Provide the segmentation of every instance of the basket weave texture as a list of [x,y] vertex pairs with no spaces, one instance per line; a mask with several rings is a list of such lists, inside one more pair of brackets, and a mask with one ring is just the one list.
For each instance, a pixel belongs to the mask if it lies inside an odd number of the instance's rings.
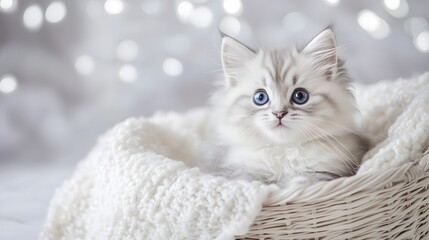
[[340,179],[332,182],[328,186],[317,184],[303,190],[295,200],[289,200],[281,197],[291,193],[284,192],[271,197],[270,202],[265,205],[248,233],[237,239],[429,239],[429,195],[428,188],[429,184],[428,157],[423,164],[417,165],[410,165],[375,174],[367,174],[344,180]]

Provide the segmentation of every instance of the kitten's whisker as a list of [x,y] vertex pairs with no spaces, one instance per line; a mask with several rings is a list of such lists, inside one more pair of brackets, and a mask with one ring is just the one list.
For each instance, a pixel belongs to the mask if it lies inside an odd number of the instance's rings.
[[311,128],[311,125],[310,128],[311,129],[315,132],[324,140],[332,146],[341,156],[338,156],[344,158],[348,161],[345,163],[349,164],[351,162],[355,163],[354,162],[351,158],[340,149],[336,146],[329,136],[326,136],[322,134],[314,128]]
[[[307,125],[308,130],[310,130],[317,134],[317,135],[331,145],[338,154],[336,154],[340,159],[340,160],[344,162],[349,169],[350,172],[353,172],[354,166],[349,164],[351,163],[355,163],[355,162],[336,146],[329,137],[325,136],[318,131],[317,130],[319,129],[313,128],[318,126],[312,125]],[[310,124],[308,122],[302,121],[302,123],[306,124]],[[348,161],[343,161],[342,157],[343,158],[344,158]],[[348,149],[343,145],[343,146],[348,152]],[[342,145],[336,138],[335,140]],[[353,154],[352,157],[354,158]]]
[[246,128],[242,131],[240,133],[244,135],[245,134],[246,134],[254,129],[254,127],[252,126],[250,126]]
[[360,136],[361,134],[353,130],[343,126],[344,125],[341,125],[332,121],[327,120],[313,117],[309,116],[304,117],[307,119],[311,119],[313,120],[326,122],[337,126],[343,129]]
[[257,129],[256,127],[251,125],[252,126],[247,127],[247,128],[240,132],[240,134],[244,135],[247,134],[250,136],[248,137],[252,137],[258,132],[256,131]]
[[318,129],[323,132],[327,135],[331,137],[336,141],[351,155],[356,162],[356,160],[354,156],[349,150],[348,148],[344,146],[345,145],[334,136],[321,128],[316,125],[315,125],[311,123],[308,124],[310,124],[317,128]]
[[308,139],[312,139],[313,137],[313,139],[315,138],[310,135],[309,134],[305,129],[303,129],[297,128],[297,129],[301,134],[305,135]]
[[[322,144],[322,146],[333,154],[337,156],[340,160],[344,162],[342,159],[342,156],[339,155],[341,152],[332,145],[332,143],[329,144],[330,146],[334,148],[334,149],[331,148],[325,144],[322,143],[319,139],[321,138],[319,134],[308,126],[302,125],[305,129],[302,130],[305,130],[311,135],[314,140],[318,141],[321,146]],[[335,167],[335,169],[339,170],[341,173],[342,169],[339,167]],[[322,135],[322,139],[324,139],[326,143],[330,143],[325,140]],[[347,168],[349,168],[351,167],[346,164]],[[316,137],[316,133],[318,136],[320,137]],[[349,171],[351,170],[349,169],[348,169]]]
[[[316,137],[315,134],[310,131],[312,129],[301,129],[304,130],[306,132],[308,132],[307,137],[310,133],[311,137],[310,135],[310,140],[311,138],[319,142],[319,144],[329,151],[333,154],[337,156],[341,161],[343,161],[339,155],[338,152],[338,150],[335,151],[331,148],[325,144],[322,143],[319,139],[319,137]],[[344,171],[341,167],[329,166],[332,168],[338,171],[338,172],[342,172]],[[350,167],[346,165],[348,169]],[[306,126],[305,126],[303,127],[310,128]],[[350,171],[350,169],[347,170]]]
[[[344,144],[331,134],[321,128],[316,125],[306,121],[303,119],[301,119],[302,122],[306,124],[308,124],[318,129],[329,137],[333,139],[339,143],[344,149],[348,151],[348,152],[354,159],[356,161],[353,154],[350,152],[348,148],[343,145]],[[354,133],[358,135],[360,134],[354,132],[351,130],[347,128],[344,129],[346,129],[353,132]],[[314,118],[312,119],[319,120],[323,121],[325,120]],[[327,121],[327,122],[335,124],[334,122]],[[336,124],[339,126],[342,126],[340,125]]]

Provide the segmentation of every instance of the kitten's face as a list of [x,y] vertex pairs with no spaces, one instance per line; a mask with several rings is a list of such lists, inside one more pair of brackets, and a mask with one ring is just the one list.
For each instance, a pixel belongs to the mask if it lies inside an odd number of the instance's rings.
[[331,31],[325,30],[300,52],[296,49],[264,50],[254,53],[247,48],[231,38],[224,39],[223,46],[223,63],[227,81],[227,87],[214,98],[215,103],[225,108],[221,117],[226,125],[225,134],[230,135],[230,139],[237,142],[250,141],[261,144],[296,145],[305,141],[324,136],[335,135],[338,130],[342,131],[350,125],[352,116],[356,112],[352,95],[346,90],[348,80],[342,69],[338,67],[335,51],[335,41]]

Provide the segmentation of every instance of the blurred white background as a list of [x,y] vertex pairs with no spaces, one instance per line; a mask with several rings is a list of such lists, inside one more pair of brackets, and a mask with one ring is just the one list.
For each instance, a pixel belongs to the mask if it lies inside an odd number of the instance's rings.
[[222,1],[194,0],[175,1],[161,0],[75,0],[71,1],[41,0],[0,0],[0,239],[35,239],[42,226],[49,200],[57,186],[72,172],[77,162],[85,156],[99,135],[120,121],[133,116],[148,116],[157,111],[181,111],[206,104],[214,81],[221,71],[219,55],[220,39],[218,28],[254,47],[260,44],[272,46],[297,43],[301,47],[329,24],[333,24],[341,50],[339,54],[345,60],[353,78],[358,82],[369,83],[381,80],[412,76],[429,70],[429,1],[417,0],[342,1],[336,0],[272,0],[268,1],[248,0],[226,0]]

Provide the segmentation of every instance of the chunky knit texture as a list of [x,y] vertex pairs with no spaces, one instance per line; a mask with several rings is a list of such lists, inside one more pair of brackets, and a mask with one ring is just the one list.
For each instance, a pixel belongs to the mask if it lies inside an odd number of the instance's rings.
[[429,142],[429,73],[426,73],[415,79],[400,79],[394,82],[380,82],[372,85],[362,86],[357,86],[357,100],[363,116],[362,131],[367,134],[371,142],[374,147],[364,156],[364,163],[360,168],[358,175],[374,171],[378,171],[391,167],[396,167],[411,162],[418,162],[428,150]]
[[[284,196],[285,203],[304,197],[306,190],[298,184],[291,185],[289,189],[280,189],[273,185],[267,186],[257,182],[249,182],[238,180],[228,180],[202,173],[196,166],[201,158],[201,151],[206,129],[207,110],[201,109],[182,114],[171,113],[165,114],[158,114],[149,119],[129,119],[115,127],[101,138],[88,156],[79,165],[72,178],[64,183],[57,191],[52,201],[45,226],[41,235],[43,239],[232,239],[236,236],[245,234],[260,211],[264,203],[272,202],[274,197]],[[365,161],[355,178],[363,174],[369,174],[417,161],[428,156],[429,136],[429,74],[423,74],[420,78],[390,82],[382,82],[367,86],[357,85],[357,100],[363,116],[362,129],[368,133],[373,147],[365,156]],[[320,195],[312,193],[305,198],[315,198]]]

